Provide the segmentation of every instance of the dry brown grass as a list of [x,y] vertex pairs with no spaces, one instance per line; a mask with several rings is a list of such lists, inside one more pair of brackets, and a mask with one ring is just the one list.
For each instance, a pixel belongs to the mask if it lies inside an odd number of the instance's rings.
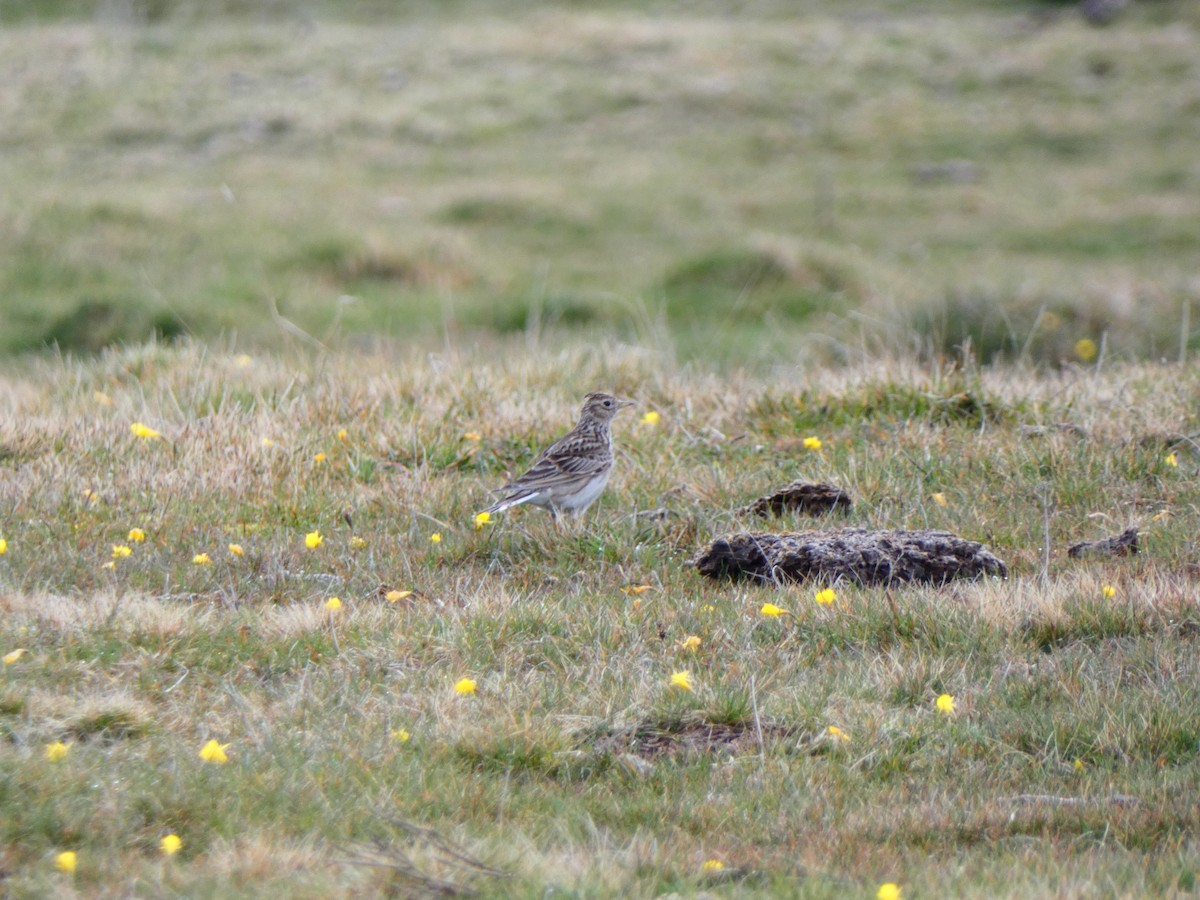
[[[550,885],[608,896],[700,889],[699,863],[716,856],[738,871],[736,892],[826,897],[896,879],[915,893],[1081,894],[1102,879],[1114,896],[1164,892],[1186,881],[1196,858],[1186,797],[1197,738],[1193,476],[1196,380],[1189,368],[1122,364],[1044,372],[875,360],[854,369],[779,370],[770,378],[697,372],[637,347],[612,342],[590,347],[485,344],[424,357],[309,352],[247,359],[202,345],[134,347],[89,361],[33,361],[11,369],[0,418],[7,551],[0,559],[0,648],[29,650],[3,673],[0,768],[21,790],[5,797],[6,859],[19,894],[67,889],[47,860],[64,846],[82,854],[76,883],[94,892],[381,894],[448,871],[419,853],[397,869],[371,867],[405,844],[399,820],[427,825],[513,878],[461,877],[490,895],[535,894]],[[834,607],[817,607],[810,584],[774,590],[706,583],[682,563],[708,537],[741,525],[734,511],[768,488],[802,476],[837,481],[856,495],[851,525],[941,527],[984,541],[1011,565],[1009,580],[894,591],[839,585]],[[474,531],[470,519],[494,487],[569,423],[580,395],[598,386],[633,395],[663,418],[654,428],[629,415],[617,422],[618,475],[584,522],[561,532],[534,509]],[[704,723],[754,724],[784,729],[763,751],[619,752],[621,734],[703,732]],[[1067,560],[1064,546],[1132,525],[1141,526],[1143,554],[1125,560]],[[198,748],[211,737],[230,744],[227,767],[200,764]],[[148,534],[112,572],[102,567],[135,524]],[[182,835],[186,850],[170,863],[155,859],[158,838],[169,830]],[[666,687],[671,672],[688,669],[697,682],[690,695]],[[65,762],[45,761],[42,745],[60,738],[72,744]],[[931,709],[940,692],[959,700],[953,721]],[[792,611],[775,622],[757,613],[766,598]],[[467,675],[479,683],[475,697],[456,697],[452,684]],[[132,420],[162,431],[161,441],[133,437]],[[326,542],[308,551],[303,535],[319,527]],[[1046,510],[1052,551],[1043,574]],[[633,514],[664,506],[663,521]],[[388,589],[415,591],[389,604]]]

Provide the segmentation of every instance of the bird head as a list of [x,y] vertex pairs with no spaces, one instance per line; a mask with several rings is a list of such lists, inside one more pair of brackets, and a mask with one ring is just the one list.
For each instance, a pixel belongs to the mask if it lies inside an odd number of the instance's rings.
[[623,408],[635,405],[635,400],[621,398],[602,392],[593,392],[586,395],[581,411],[582,416],[589,417],[602,422],[608,422]]

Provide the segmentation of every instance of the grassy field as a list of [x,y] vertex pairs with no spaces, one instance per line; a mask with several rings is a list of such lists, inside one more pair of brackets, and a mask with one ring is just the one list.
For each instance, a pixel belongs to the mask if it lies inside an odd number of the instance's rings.
[[[1040,373],[1017,369],[924,369],[898,360],[794,373],[789,377],[711,376],[614,341],[597,346],[397,359],[388,354],[244,355],[199,346],[133,348],[84,361],[49,360],[10,366],[0,400],[4,555],[0,556],[0,652],[26,651],[0,673],[0,860],[8,896],[430,896],[441,881],[493,896],[645,897],[707,890],[718,896],[868,897],[889,881],[913,897],[1141,896],[1191,892],[1200,860],[1196,798],[1200,733],[1195,476],[1199,372],[1193,367],[1124,364]],[[945,528],[984,542],[1011,566],[1008,580],[888,591],[839,584],[831,606],[814,602],[821,583],[780,589],[707,582],[683,563],[713,535],[748,526],[735,509],[794,477],[834,480],[855,495],[854,526]],[[539,510],[515,511],[476,530],[472,518],[493,489],[571,422],[582,393],[602,386],[639,400],[615,425],[619,470],[587,520],[559,533]],[[1065,546],[1132,526],[1142,528],[1143,554],[1118,560],[1068,561]],[[225,765],[200,759],[208,740],[227,745]],[[57,853],[77,853],[73,875],[54,869]],[[479,864],[459,866],[436,841],[444,841]],[[171,833],[183,844],[167,859],[158,844]],[[953,716],[934,708],[940,694],[956,698]],[[775,527],[834,527],[787,517]],[[693,691],[670,685],[677,672],[690,673]],[[759,612],[767,601],[790,611],[775,619]]]
[[[469,2],[338,5],[221,0],[203,17],[170,0],[0,4],[0,615],[0,893],[17,897],[626,896],[870,897],[892,882],[909,898],[1190,896],[1200,867],[1200,597],[1197,315],[1200,281],[1200,5],[1182,0],[1137,3],[1109,29],[1087,27],[1068,4],[987,2],[588,4]],[[841,526],[945,529],[984,543],[1010,566],[1008,580],[886,590],[845,584],[768,587],[708,582],[685,563],[714,536],[741,529]],[[475,528],[474,513],[573,419],[583,394],[599,388],[638,400],[616,423],[617,475],[587,519],[559,532],[539,510],[516,510]],[[737,509],[795,478],[836,482],[855,496],[854,511],[834,521],[749,522]],[[1067,559],[1066,546],[1140,527],[1143,552],[1123,559]]]
[[970,339],[981,358],[1068,360],[1082,337],[1128,357],[1173,359],[1198,340],[1190,324],[1200,252],[1200,7],[1188,0],[1137,3],[1113,28],[1089,28],[1067,3],[810,3],[666,4],[410,3],[397,8],[223,3],[238,14],[198,16],[167,1],[105,4],[88,16],[72,3],[50,4],[65,20],[10,2],[0,40],[0,180],[0,308],[5,316],[0,352],[57,346],[85,350],[154,333],[214,338],[233,333],[247,351],[279,343],[274,307],[315,337],[436,348],[480,333],[589,328],[644,343],[670,338],[679,357],[745,365],[782,357],[807,363],[844,360],[862,346],[934,356]]

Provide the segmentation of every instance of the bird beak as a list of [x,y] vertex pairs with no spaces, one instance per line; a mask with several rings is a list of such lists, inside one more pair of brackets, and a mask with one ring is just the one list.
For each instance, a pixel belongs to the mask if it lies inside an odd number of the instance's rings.
[[636,406],[636,401],[632,399],[626,398],[618,398],[618,410],[628,407]]

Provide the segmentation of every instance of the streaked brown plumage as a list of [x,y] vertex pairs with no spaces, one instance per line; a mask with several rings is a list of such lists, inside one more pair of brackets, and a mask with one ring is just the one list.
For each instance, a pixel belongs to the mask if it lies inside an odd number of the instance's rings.
[[499,490],[506,496],[486,510],[489,514],[502,512],[515,506],[528,503],[550,510],[557,520],[559,511],[566,511],[578,516],[600,495],[611,473],[613,461],[610,426],[613,417],[623,408],[634,405],[634,401],[615,397],[604,392],[592,392],[585,397],[578,422],[571,431],[556,441],[540,454],[528,471]]

